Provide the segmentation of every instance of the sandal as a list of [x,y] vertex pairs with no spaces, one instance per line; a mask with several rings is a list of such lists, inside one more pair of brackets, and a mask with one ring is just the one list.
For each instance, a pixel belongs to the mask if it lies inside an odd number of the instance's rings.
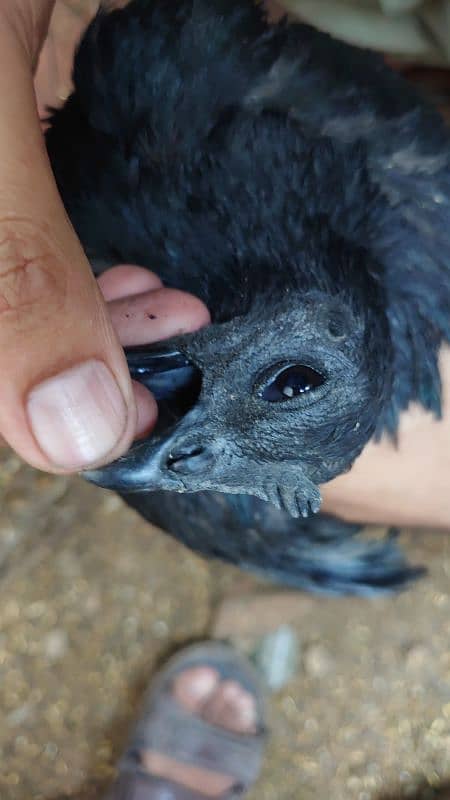
[[[144,702],[144,712],[134,731],[128,748],[119,765],[119,776],[109,800],[203,800],[207,796],[168,779],[153,776],[142,768],[140,752],[151,750],[185,764],[232,777],[236,781],[232,788],[215,800],[233,800],[244,795],[254,783],[260,772],[266,735],[263,693],[254,668],[230,646],[211,641],[185,649],[171,660],[156,678]],[[173,680],[183,672],[194,667],[212,667],[218,672],[221,680],[233,680],[253,696],[256,705],[257,733],[239,734],[209,723],[181,706],[172,693]]]

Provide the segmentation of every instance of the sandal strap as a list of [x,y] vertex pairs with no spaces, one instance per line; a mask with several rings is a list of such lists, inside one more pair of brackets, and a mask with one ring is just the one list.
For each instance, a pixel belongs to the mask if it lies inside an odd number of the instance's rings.
[[262,762],[264,733],[246,734],[236,734],[216,725],[212,725],[182,708],[169,693],[155,698],[138,724],[133,737],[131,748],[121,762],[121,768],[127,768],[133,763],[136,769],[136,753],[145,750],[152,750],[181,762],[228,776],[237,784],[247,787],[251,785],[260,771]]
[[[141,772],[125,772],[121,773],[107,796],[107,800],[207,800],[207,796],[166,779],[160,778]],[[221,796],[218,800],[232,800],[242,796],[240,792],[236,794],[232,789],[231,792]]]

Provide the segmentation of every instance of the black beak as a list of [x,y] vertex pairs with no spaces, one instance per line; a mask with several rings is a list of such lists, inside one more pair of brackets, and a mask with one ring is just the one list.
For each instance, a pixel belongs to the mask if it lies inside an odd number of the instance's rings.
[[157,400],[173,401],[177,395],[180,403],[182,392],[190,387],[194,378],[194,373],[200,373],[197,369],[189,360],[186,355],[175,349],[151,348],[146,346],[125,349],[125,353],[131,377],[146,386],[153,394]]
[[157,400],[159,413],[157,426],[149,438],[134,444],[129,452],[108,466],[82,473],[87,480],[103,487],[126,492],[161,489],[184,490],[183,476],[205,469],[210,456],[208,448],[184,441],[180,445],[178,435],[176,447],[171,446],[175,431],[182,419],[189,414],[191,430],[196,427],[194,419],[196,413],[194,408],[201,391],[201,372],[180,350],[161,346],[153,348],[146,346],[130,348],[125,351],[131,376],[149,389]]

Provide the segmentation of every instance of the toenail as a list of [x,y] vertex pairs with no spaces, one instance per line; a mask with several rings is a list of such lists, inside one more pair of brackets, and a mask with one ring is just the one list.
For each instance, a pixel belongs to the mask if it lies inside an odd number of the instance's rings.
[[175,680],[175,691],[181,695],[186,695],[193,699],[199,699],[203,698],[211,693],[217,684],[219,677],[217,672],[211,669],[205,668],[195,668],[191,670],[187,670],[178,676]]
[[251,721],[255,719],[255,713],[254,709],[250,707],[246,708],[240,707],[238,711],[239,716],[242,721]]

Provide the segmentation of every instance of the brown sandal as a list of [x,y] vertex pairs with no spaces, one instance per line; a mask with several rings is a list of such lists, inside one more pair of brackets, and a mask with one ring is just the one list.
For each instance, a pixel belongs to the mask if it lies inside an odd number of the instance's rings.
[[[155,680],[144,703],[144,712],[135,729],[129,746],[119,766],[119,777],[110,798],[116,800],[203,800],[207,796],[166,779],[155,777],[143,770],[140,760],[140,753],[144,750],[152,750],[175,759],[180,762],[232,777],[235,781],[233,788],[220,796],[219,800],[233,800],[244,795],[254,783],[260,772],[266,735],[263,693],[257,676],[252,666],[230,646],[212,642],[207,642],[186,649],[172,659]],[[255,699],[258,723],[257,733],[253,734],[237,734],[207,722],[184,709],[173,697],[172,687],[175,677],[186,670],[201,666],[213,667],[219,674],[222,680],[233,680],[249,692]]]

